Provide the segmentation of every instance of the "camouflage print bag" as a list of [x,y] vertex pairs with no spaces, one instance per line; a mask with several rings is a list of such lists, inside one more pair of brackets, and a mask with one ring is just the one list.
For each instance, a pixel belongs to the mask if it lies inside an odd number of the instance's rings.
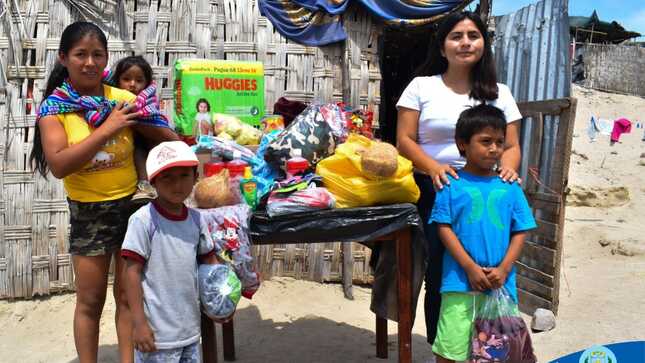
[[265,159],[274,169],[285,171],[286,160],[296,155],[293,150],[300,150],[300,155],[309,161],[312,168],[322,159],[334,153],[337,144],[343,141],[347,134],[342,110],[336,104],[312,104],[296,117],[292,123],[278,135],[268,146],[265,153]]

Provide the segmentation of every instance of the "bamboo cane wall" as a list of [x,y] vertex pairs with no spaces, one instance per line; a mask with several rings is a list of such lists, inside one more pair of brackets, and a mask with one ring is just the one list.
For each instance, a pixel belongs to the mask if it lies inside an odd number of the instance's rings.
[[[73,289],[73,275],[68,246],[68,210],[62,183],[50,175],[47,179],[33,173],[28,163],[33,137],[36,106],[42,99],[47,76],[56,59],[60,36],[66,25],[78,20],[89,20],[101,26],[108,36],[110,64],[128,55],[142,54],[153,67],[155,79],[159,85],[163,108],[167,111],[172,109],[172,75],[170,71],[175,59],[198,58],[263,61],[265,68],[265,99],[268,113],[277,99],[283,96],[294,100],[334,102],[349,100],[351,105],[371,108],[377,118],[380,99],[380,75],[377,51],[377,26],[373,24],[369,15],[358,9],[346,14],[344,23],[348,33],[347,42],[319,48],[306,47],[289,41],[277,33],[267,19],[261,16],[255,0],[123,0],[119,1],[29,0],[0,1],[0,187],[0,298],[28,297]],[[339,243],[310,245],[266,246],[255,248],[259,270],[265,278],[271,275],[284,275],[320,281],[339,280],[342,261]],[[369,282],[369,250],[354,243],[354,280]]]

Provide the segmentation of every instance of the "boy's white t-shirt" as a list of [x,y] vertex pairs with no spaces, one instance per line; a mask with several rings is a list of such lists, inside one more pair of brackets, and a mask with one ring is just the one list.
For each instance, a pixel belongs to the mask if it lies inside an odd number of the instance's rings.
[[187,346],[199,341],[201,320],[198,281],[198,257],[207,255],[214,250],[214,244],[205,221],[197,211],[188,209],[185,217],[168,219],[154,202],[140,208],[130,217],[128,227],[122,247],[122,255],[143,262],[142,283],[144,311],[155,337],[155,345],[157,349],[172,349]]
[[[417,142],[428,155],[441,164],[448,164],[456,168],[462,168],[465,164],[465,159],[460,156],[454,139],[455,127],[460,114],[466,109],[481,103],[471,98],[468,94],[457,94],[445,85],[440,75],[427,77],[417,77],[413,79],[403,92],[396,106],[408,108],[413,110],[420,111],[418,126]],[[487,103],[491,105],[497,107],[503,111],[508,123],[521,119],[521,114],[509,89],[506,85],[498,83],[498,99]]]

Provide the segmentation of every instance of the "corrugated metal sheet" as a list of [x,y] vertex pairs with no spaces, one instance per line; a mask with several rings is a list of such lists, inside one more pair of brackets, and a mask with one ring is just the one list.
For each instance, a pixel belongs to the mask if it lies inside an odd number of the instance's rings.
[[[561,98],[570,96],[571,88],[571,74],[570,70],[568,0],[543,0],[507,15],[495,18],[495,28],[494,49],[499,82],[507,84],[517,101],[535,101]],[[555,149],[555,138],[557,134],[558,118],[546,117],[544,121],[544,137],[542,151],[548,153],[539,167],[540,179],[548,185],[550,181],[549,171]],[[528,150],[530,141],[534,140],[531,134],[531,119],[525,119],[522,125],[522,150]],[[521,174],[524,180],[527,176],[529,158],[522,157]]]

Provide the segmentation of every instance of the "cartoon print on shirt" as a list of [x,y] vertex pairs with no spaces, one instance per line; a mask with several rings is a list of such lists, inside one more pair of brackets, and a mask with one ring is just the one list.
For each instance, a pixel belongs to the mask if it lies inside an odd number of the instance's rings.
[[105,170],[122,167],[125,161],[129,156],[128,151],[129,147],[124,147],[128,142],[128,137],[121,134],[114,137],[110,138],[88,163],[84,167],[79,173],[89,173],[105,171]]
[[474,187],[463,187],[467,194],[471,199],[471,210],[468,216],[467,221],[468,224],[476,223],[480,221],[484,214],[485,209],[486,210],[488,218],[495,228],[502,230],[504,229],[504,225],[501,220],[498,209],[500,202],[505,196],[507,191],[503,189],[495,189],[490,192],[485,201],[480,190]]
[[115,155],[111,153],[108,153],[104,151],[99,151],[92,159],[88,167],[84,171],[88,172],[97,171],[103,170],[111,168],[115,166],[114,159],[115,159]]

